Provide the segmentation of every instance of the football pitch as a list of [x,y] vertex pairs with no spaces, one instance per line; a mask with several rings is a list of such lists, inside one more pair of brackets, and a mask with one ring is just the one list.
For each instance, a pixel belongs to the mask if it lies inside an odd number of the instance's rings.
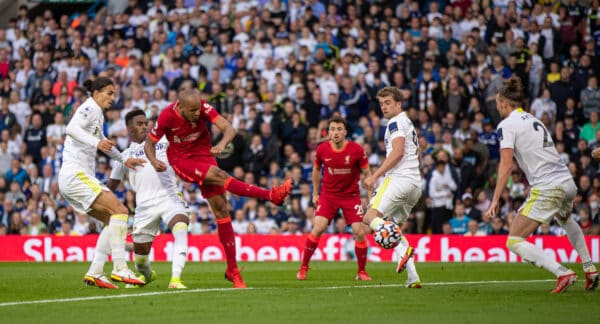
[[[600,291],[584,292],[584,277],[579,263],[569,266],[579,274],[579,281],[565,293],[553,295],[548,292],[556,286],[553,276],[542,270],[524,263],[416,263],[424,285],[422,289],[404,289],[406,274],[395,274],[395,263],[369,263],[366,268],[374,281],[355,281],[356,264],[352,262],[313,262],[306,281],[301,282],[294,279],[299,263],[243,263],[243,276],[249,288],[241,290],[231,288],[231,283],[223,279],[224,263],[195,263],[187,263],[182,279],[189,289],[175,291],[166,289],[170,273],[170,263],[153,263],[154,268],[158,273],[158,279],[142,288],[109,290],[85,286],[81,280],[89,263],[0,263],[0,323],[165,323],[172,324],[197,323],[460,323],[598,323],[600,319]],[[108,273],[112,263],[104,267]]]

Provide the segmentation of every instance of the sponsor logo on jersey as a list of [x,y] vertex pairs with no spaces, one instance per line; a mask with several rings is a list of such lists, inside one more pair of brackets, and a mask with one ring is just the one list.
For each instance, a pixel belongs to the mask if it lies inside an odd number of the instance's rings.
[[395,122],[390,123],[388,127],[390,134],[394,134],[397,130],[398,132],[398,126],[397,122],[393,121]]
[[350,155],[347,155],[345,158],[345,164],[350,164]]
[[352,169],[350,168],[334,168],[328,167],[327,169],[330,174],[335,175],[341,175],[350,174],[352,173]]
[[186,142],[194,141],[199,138],[200,134],[200,132],[196,132],[187,136],[181,141]]

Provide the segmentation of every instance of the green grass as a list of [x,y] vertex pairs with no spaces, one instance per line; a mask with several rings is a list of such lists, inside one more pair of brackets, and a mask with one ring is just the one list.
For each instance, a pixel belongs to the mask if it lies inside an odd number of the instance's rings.
[[[418,263],[417,267],[424,282],[424,289],[406,289],[403,285],[407,275],[394,273],[395,265],[388,263],[369,263],[367,270],[374,280],[370,282],[358,282],[354,280],[356,265],[351,262],[330,263],[324,262],[312,262],[307,281],[301,283],[294,278],[299,263],[245,263],[244,278],[250,289],[242,290],[231,289],[231,284],[223,279],[224,263],[190,263],[185,267],[183,279],[189,290],[173,292],[167,289],[171,263],[153,263],[159,279],[140,289],[103,290],[83,285],[81,278],[88,268],[88,263],[0,263],[0,323],[164,323],[171,324],[196,323],[482,323],[596,323],[600,320],[600,291],[590,293],[583,290],[584,280],[580,265],[571,265],[579,274],[579,282],[564,294],[552,295],[548,292],[554,288],[553,276],[528,264],[479,264]],[[53,300],[64,299],[60,301],[27,304],[5,305],[12,302]],[[70,298],[98,297],[94,300],[70,300]],[[117,295],[129,295],[122,298],[103,298]],[[456,282],[469,282],[465,284],[450,284]]]

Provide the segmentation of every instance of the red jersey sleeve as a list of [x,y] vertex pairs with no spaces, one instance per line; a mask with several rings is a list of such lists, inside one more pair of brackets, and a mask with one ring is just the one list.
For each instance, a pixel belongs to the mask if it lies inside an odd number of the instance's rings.
[[202,101],[201,114],[201,118],[210,121],[212,124],[220,115],[214,107],[209,103],[203,100]]
[[164,109],[159,116],[153,128],[148,134],[149,137],[156,142],[157,142],[164,136],[168,126],[170,118],[170,114],[172,109],[172,104]]

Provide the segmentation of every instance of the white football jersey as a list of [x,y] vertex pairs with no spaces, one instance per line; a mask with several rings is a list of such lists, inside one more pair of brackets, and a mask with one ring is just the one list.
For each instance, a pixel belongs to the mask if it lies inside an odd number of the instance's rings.
[[554,145],[551,135],[542,122],[530,114],[521,109],[516,109],[509,116],[499,123],[497,130],[500,141],[500,149],[506,148],[510,148],[514,149],[514,157],[525,174],[530,185],[538,187],[553,187],[573,178],[572,177],[566,165],[562,163]]
[[61,169],[70,170],[82,170],[91,175],[95,174],[95,160],[98,142],[104,138],[103,131],[104,117],[102,109],[96,103],[92,98],[88,98],[76,111],[68,124],[66,129],[67,135],[65,141],[63,152],[63,163]]
[[392,141],[398,137],[405,137],[404,153],[402,158],[399,163],[387,172],[386,176],[402,176],[402,178],[412,181],[416,181],[413,183],[420,183],[421,177],[419,168],[418,137],[411,120],[407,116],[405,112],[403,112],[398,115],[390,119],[387,125],[384,138],[386,149],[386,157],[389,157],[393,149],[392,146]]
[[[129,169],[117,161],[113,162],[113,166],[110,179],[122,180],[126,172],[128,172],[128,178],[129,182],[136,194],[136,202],[139,207],[156,199],[164,199],[167,197],[176,198],[178,191],[176,174],[168,162],[166,153],[169,142],[164,136],[155,146],[157,159],[167,164],[167,170],[163,172],[157,172],[152,165],[148,162],[134,169]],[[144,148],[145,142],[139,143],[132,143],[129,148],[123,152],[124,161],[130,158],[139,158],[146,159]]]

